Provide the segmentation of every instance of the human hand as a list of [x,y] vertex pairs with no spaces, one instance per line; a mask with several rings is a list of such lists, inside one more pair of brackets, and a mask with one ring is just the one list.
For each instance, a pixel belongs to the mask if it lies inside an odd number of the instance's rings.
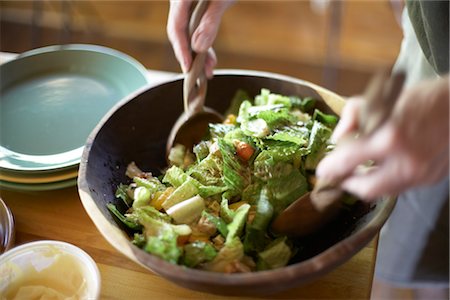
[[[351,173],[341,184],[343,189],[363,199],[370,200],[383,195],[394,195],[413,187],[428,185],[437,182],[449,173],[449,76],[438,79],[424,81],[402,92],[395,106],[390,118],[370,135],[354,139],[349,139],[349,134],[357,128],[358,114],[361,102],[357,99],[350,99],[344,108],[341,119],[333,134],[333,138],[340,141],[335,150],[322,160],[317,169],[317,176],[322,179],[331,181],[346,174]],[[369,160],[374,160],[376,167],[365,173],[352,172],[355,168]]]
[[212,77],[214,68],[217,63],[217,59],[214,51],[212,45],[216,37],[222,16],[228,6],[230,6],[233,0],[210,1],[208,7],[203,16],[198,26],[192,35],[192,39],[189,39],[188,29],[190,17],[191,7],[193,1],[189,0],[171,0],[167,26],[167,33],[177,59],[184,73],[188,72],[192,63],[191,46],[193,51],[200,53],[208,52],[205,64],[205,73],[208,78]]

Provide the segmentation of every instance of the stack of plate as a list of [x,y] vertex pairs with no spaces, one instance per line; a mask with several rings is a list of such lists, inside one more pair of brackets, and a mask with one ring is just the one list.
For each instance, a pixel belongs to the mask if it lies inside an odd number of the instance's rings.
[[56,189],[75,185],[80,160],[84,145],[88,135],[108,110],[120,100],[148,83],[146,69],[134,59],[118,51],[100,46],[73,44],[40,48],[23,53],[16,58],[0,66],[0,188],[35,191]]

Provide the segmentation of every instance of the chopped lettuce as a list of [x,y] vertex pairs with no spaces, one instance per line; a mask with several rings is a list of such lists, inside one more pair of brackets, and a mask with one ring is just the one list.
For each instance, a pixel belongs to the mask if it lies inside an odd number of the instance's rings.
[[299,109],[303,112],[311,112],[314,108],[317,100],[315,98],[311,97],[306,97],[302,99],[298,97],[294,96],[290,96],[289,99],[290,97],[292,107],[295,108]]
[[128,195],[127,191],[129,187],[129,185],[127,185],[120,183],[116,190],[115,195],[116,198],[120,198],[127,207],[131,207],[132,205],[133,199]]
[[272,177],[267,182],[267,188],[271,196],[271,202],[275,212],[277,215],[299,197],[306,193],[308,190],[308,184],[304,175],[297,169],[296,169],[290,164],[279,162],[275,165]]
[[[220,205],[220,217],[227,223],[231,223],[234,218],[235,214],[235,212],[229,208],[228,204],[228,200],[225,198],[223,198]],[[228,230],[227,231],[228,233]]]
[[228,232],[226,239],[225,244],[227,244],[231,243],[233,239],[240,236],[242,232],[247,219],[248,211],[249,213],[250,205],[248,204],[244,204],[238,208],[235,212],[233,219],[227,226]]
[[269,126],[265,120],[263,119],[258,118],[258,119],[249,120],[242,123],[241,126],[242,131],[246,134],[252,137],[258,138],[262,138],[270,134],[270,130]]
[[308,145],[309,130],[302,126],[294,125],[286,126],[278,129],[274,131],[274,133],[267,137],[267,139],[284,142],[288,142],[293,143],[300,147]]
[[337,125],[338,119],[335,115],[327,114],[324,113],[317,109],[315,109],[314,112],[313,116],[313,120],[316,120],[330,128],[334,128]]
[[210,143],[206,141],[201,141],[200,143],[194,146],[193,151],[196,157],[198,163],[199,162],[201,161],[208,156],[209,152],[209,145]]
[[272,130],[276,128],[281,126],[295,123],[296,119],[292,114],[290,114],[288,109],[286,108],[281,108],[277,109],[273,109],[275,110],[267,109],[263,110],[258,113],[257,115],[257,119],[261,119],[265,121],[270,130]]
[[182,254],[182,250],[177,243],[178,236],[185,236],[191,234],[192,231],[188,225],[174,225],[160,218],[148,214],[145,210],[138,208],[133,212],[136,216],[139,222],[144,228],[143,232],[147,240],[144,249],[145,251],[160,257],[169,262],[176,264],[181,256]]
[[223,161],[223,182],[228,188],[227,192],[228,196],[234,196],[240,194],[243,190],[246,184],[249,180],[249,170],[244,167],[236,156],[234,146],[222,139],[218,139],[218,143],[220,151]]
[[180,168],[174,165],[173,165],[166,171],[164,176],[162,180],[163,183],[167,183],[174,187],[178,187],[186,181],[188,177],[188,175],[184,173],[184,171]]
[[[196,193],[194,187],[200,196],[205,197],[209,197],[218,194],[222,193],[228,189],[221,181],[219,186],[210,185],[206,185],[202,184],[195,179],[184,172],[180,167],[172,166],[166,171],[165,175],[162,179],[163,183],[167,183],[178,189],[182,185],[189,180],[189,188],[193,194],[190,196],[186,196],[182,198],[186,199],[192,196]],[[171,197],[173,198],[177,198],[176,201],[169,200],[168,205],[172,202],[179,202],[177,195]],[[200,176],[207,173],[199,173]],[[190,172],[196,173],[192,169]],[[211,171],[209,168],[207,172]],[[196,171],[200,172],[199,170]],[[179,200],[182,201],[183,199]],[[211,177],[208,178],[211,179]]]
[[134,177],[133,180],[136,184],[137,186],[141,186],[146,188],[152,193],[156,192],[156,191],[164,189],[165,187],[158,179],[154,177],[148,178]]
[[176,145],[169,155],[170,165],[158,179],[140,169],[132,162],[127,169],[127,175],[133,180],[129,185],[121,184],[116,191],[116,197],[122,199],[126,207],[126,214],[121,213],[113,204],[108,204],[109,212],[134,232],[132,242],[138,247],[169,262],[184,265],[188,267],[220,272],[242,272],[272,269],[285,266],[301,246],[284,236],[275,235],[269,228],[273,218],[310,189],[306,176],[313,173],[319,161],[332,147],[329,140],[337,118],[314,108],[316,100],[310,97],[284,96],[263,88],[260,94],[252,99],[243,90],[237,93],[228,113],[232,114],[224,124],[209,124],[209,138],[189,149]]
[[255,99],[255,105],[260,106],[277,104],[281,104],[286,107],[289,108],[291,107],[291,100],[289,97],[269,92],[271,91],[267,89],[262,88],[261,91],[260,95],[256,96]]
[[168,157],[169,162],[173,165],[175,166],[179,166],[180,167],[184,165],[184,160],[186,153],[186,147],[180,144],[176,144],[170,151]]
[[325,155],[327,149],[328,143],[332,133],[331,129],[327,127],[318,121],[314,121],[310,136],[308,147],[310,152],[307,156],[305,162],[305,168],[308,170],[315,170],[319,162]]
[[256,213],[254,218],[252,222],[246,226],[246,229],[244,241],[244,248],[246,253],[257,253],[263,249],[269,240],[268,236],[267,231],[269,224],[272,219],[274,211],[272,205],[269,200],[269,196],[268,192],[266,188],[261,190],[256,206]]
[[182,253],[182,249],[177,246],[177,239],[178,235],[172,230],[168,229],[163,231],[160,235],[156,236],[148,236],[147,241],[144,247],[144,250],[149,253],[153,254],[173,264],[177,264],[180,257]]
[[222,236],[226,238],[228,234],[228,229],[227,224],[221,217],[213,215],[204,210],[203,209],[202,216],[204,216],[212,223],[213,223]]
[[116,207],[114,204],[108,202],[107,207],[112,214],[116,217],[125,225],[129,228],[134,230],[138,230],[141,229],[141,225],[139,223],[132,219],[128,218],[121,213]]
[[235,129],[235,127],[234,125],[224,124],[209,124],[209,131],[211,135],[212,138],[222,138],[229,132]]
[[205,269],[210,271],[219,272],[225,272],[229,265],[236,261],[241,261],[244,256],[244,250],[243,245],[241,241],[238,237],[234,237],[236,238],[231,239],[228,243],[223,246],[217,254],[213,260],[205,264]]
[[198,241],[191,243],[184,246],[184,254],[182,263],[187,266],[192,268],[202,263],[210,261],[216,257],[217,252],[213,246],[208,243],[201,241]]
[[223,186],[224,184],[222,178],[222,159],[216,155],[210,152],[207,157],[194,166],[188,170],[188,174],[202,184],[208,186]]
[[276,269],[284,266],[288,264],[289,260],[292,256],[292,252],[291,249],[287,243],[287,237],[280,237],[275,240],[268,245],[266,249],[258,254],[259,261],[258,259],[257,266],[258,270]]
[[170,194],[167,198],[162,204],[162,206],[166,211],[171,207],[198,194],[198,189],[195,184],[193,179],[189,177],[188,177],[186,181],[176,188],[174,192]]
[[141,207],[149,204],[151,194],[150,190],[142,186],[140,186],[135,189],[134,190],[134,201],[132,205],[133,208]]

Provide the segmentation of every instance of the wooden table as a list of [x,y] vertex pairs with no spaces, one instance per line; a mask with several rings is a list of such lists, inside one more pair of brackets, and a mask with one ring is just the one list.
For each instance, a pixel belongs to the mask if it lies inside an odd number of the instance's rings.
[[[180,287],[142,267],[133,262],[118,252],[104,239],[86,213],[81,203],[76,186],[53,191],[39,192],[25,192],[0,190],[0,195],[15,216],[16,232],[16,245],[32,241],[49,239],[68,242],[81,248],[93,257],[100,269],[102,281],[101,299],[159,299],[163,300],[172,299],[228,299],[228,297],[197,292]],[[372,242],[358,253],[349,261],[316,281],[275,295],[253,298],[282,299],[318,298],[335,299],[369,299],[373,275],[376,250],[375,243]],[[149,76],[155,80],[163,80],[171,75],[166,73],[155,71],[149,71]],[[13,59],[13,55],[0,54],[0,63]],[[252,299],[250,296],[240,299]]]

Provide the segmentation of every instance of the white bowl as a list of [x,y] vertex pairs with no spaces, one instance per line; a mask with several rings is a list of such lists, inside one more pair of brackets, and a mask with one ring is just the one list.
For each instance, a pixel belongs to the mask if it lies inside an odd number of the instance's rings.
[[[66,295],[77,295],[76,299],[99,299],[100,295],[101,284],[100,273],[94,260],[83,250],[71,244],[65,242],[48,240],[27,243],[16,247],[9,250],[0,256],[0,295],[9,296],[14,296],[20,289],[22,293],[30,293],[32,290],[37,293],[41,293],[46,289],[43,287],[50,287]],[[41,286],[38,291],[37,286]],[[29,287],[33,285],[34,289]]]

